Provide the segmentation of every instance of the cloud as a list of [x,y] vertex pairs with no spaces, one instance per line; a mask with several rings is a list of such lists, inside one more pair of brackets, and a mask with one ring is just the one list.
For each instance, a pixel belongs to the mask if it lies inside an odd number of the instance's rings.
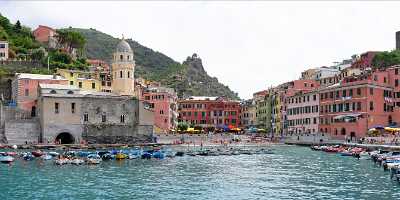
[[94,28],[117,37],[124,34],[155,50],[162,52],[178,61],[182,61],[194,52],[198,53],[210,75],[218,77],[220,81],[239,93],[242,98],[250,98],[253,92],[287,81],[298,78],[301,72],[307,68],[329,65],[333,62],[348,58],[354,54],[370,50],[390,50],[394,48],[394,33],[399,27],[398,20],[400,3],[394,2],[321,2],[192,2],[92,2],[65,1],[57,2],[51,1],[29,2],[1,2],[0,12],[15,21],[19,19],[25,24],[35,27],[40,23],[56,27],[72,27]]

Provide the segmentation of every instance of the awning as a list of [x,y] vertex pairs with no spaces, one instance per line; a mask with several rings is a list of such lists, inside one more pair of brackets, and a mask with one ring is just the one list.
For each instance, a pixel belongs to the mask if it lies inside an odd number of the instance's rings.
[[362,115],[361,113],[356,113],[354,114],[348,114],[335,116],[334,119],[341,119],[345,118],[358,117]]

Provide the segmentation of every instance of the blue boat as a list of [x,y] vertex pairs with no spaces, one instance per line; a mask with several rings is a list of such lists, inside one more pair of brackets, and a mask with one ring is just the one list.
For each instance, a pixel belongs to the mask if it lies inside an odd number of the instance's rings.
[[142,159],[151,159],[152,155],[151,153],[147,152],[143,152],[143,154],[141,156]]
[[153,153],[153,157],[159,159],[164,159],[165,158],[165,154],[162,152],[160,151],[156,151]]

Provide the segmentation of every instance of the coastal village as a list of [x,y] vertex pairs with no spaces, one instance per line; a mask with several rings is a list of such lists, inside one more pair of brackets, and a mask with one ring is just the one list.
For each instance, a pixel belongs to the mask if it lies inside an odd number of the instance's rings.
[[[242,100],[235,100],[222,96],[178,96],[174,88],[169,88],[158,82],[135,76],[135,57],[133,48],[122,38],[114,48],[112,60],[86,59],[88,67],[84,69],[58,68],[49,74],[16,73],[3,79],[0,89],[1,98],[0,127],[0,141],[6,144],[88,144],[143,143],[156,142],[159,135],[224,133],[249,134],[273,142],[312,143],[334,141],[363,142],[395,142],[399,130],[400,117],[399,112],[400,100],[399,71],[400,65],[383,63],[379,66],[374,66],[374,58],[385,52],[369,51],[335,63],[331,66],[311,68],[299,74],[299,79],[286,82],[254,93],[252,99]],[[77,48],[62,44],[58,31],[50,27],[41,25],[31,32],[35,40],[48,50],[54,49],[70,54],[73,59],[78,59],[79,52]],[[36,64],[31,59],[19,55],[10,57],[9,41],[0,41],[0,66],[13,63]],[[396,45],[400,48],[399,33],[396,33]]]

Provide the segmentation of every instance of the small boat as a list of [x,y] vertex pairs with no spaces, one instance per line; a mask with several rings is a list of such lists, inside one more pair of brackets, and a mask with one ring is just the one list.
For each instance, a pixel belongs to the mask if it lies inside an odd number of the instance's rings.
[[198,155],[197,152],[193,151],[188,151],[190,152],[185,153],[190,156],[194,156]]
[[48,155],[55,157],[59,156],[59,153],[55,152],[48,152]]
[[33,160],[34,158],[34,156],[30,153],[23,153],[22,156],[23,159],[27,161]]
[[45,154],[40,157],[40,158],[44,160],[51,160],[52,158],[52,156],[48,154]]
[[44,155],[44,152],[43,152],[39,150],[31,152],[33,156],[38,157],[42,157],[40,156]]
[[85,161],[82,159],[76,159],[78,158],[71,160],[70,163],[74,165],[80,165],[84,164]]
[[11,156],[16,156],[18,154],[15,152],[7,152],[6,155]]
[[109,153],[106,153],[101,156],[102,160],[112,160],[113,159],[113,155]]
[[140,157],[139,155],[135,154],[129,154],[128,157],[130,159],[136,159]]
[[101,157],[97,154],[90,154],[86,157],[88,158],[87,160],[87,164],[90,165],[95,165],[100,164],[101,160],[102,161]]
[[57,159],[53,162],[57,165],[64,165],[69,163],[69,160],[64,158],[59,158],[61,159]]
[[141,156],[142,159],[151,159],[152,155],[151,153],[147,152],[143,152],[143,154]]
[[127,155],[122,153],[117,153],[115,157],[118,161],[119,160],[126,159],[127,157]]
[[340,155],[343,156],[353,156],[353,153],[352,153],[348,151],[344,151],[340,152]]
[[160,151],[156,151],[153,153],[153,157],[159,159],[164,159],[165,158],[165,154]]
[[3,163],[10,163],[14,161],[15,160],[14,157],[10,156],[1,156],[0,158],[0,162]]
[[178,157],[184,156],[184,152],[183,151],[180,151],[176,152],[175,156],[180,156]]

